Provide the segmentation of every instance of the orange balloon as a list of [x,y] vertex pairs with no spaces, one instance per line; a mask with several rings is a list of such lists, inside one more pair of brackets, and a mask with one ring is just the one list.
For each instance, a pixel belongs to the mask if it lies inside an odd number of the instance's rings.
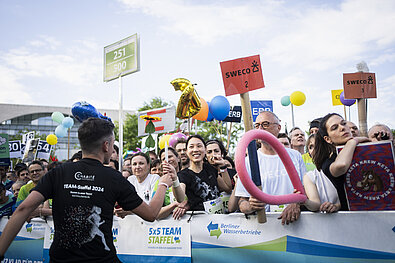
[[201,104],[201,108],[199,112],[191,118],[202,121],[206,121],[208,116],[209,108],[207,103],[204,99],[200,97]]

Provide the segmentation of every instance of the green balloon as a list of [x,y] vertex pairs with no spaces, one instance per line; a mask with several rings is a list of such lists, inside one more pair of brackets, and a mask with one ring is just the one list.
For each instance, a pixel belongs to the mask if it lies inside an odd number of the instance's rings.
[[282,106],[287,106],[291,103],[290,98],[290,96],[285,96],[281,98],[281,102]]
[[64,115],[60,112],[53,112],[51,116],[52,120],[60,124],[61,124],[64,118]]

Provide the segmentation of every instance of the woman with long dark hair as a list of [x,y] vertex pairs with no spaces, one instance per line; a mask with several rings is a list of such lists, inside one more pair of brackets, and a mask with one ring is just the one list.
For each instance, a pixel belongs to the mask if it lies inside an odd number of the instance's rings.
[[[218,172],[218,170],[204,160],[207,152],[206,143],[200,135],[193,135],[188,138],[187,143],[187,154],[190,160],[190,167],[181,171],[178,174],[181,186],[184,190],[188,198],[188,202],[189,210],[204,210],[204,205],[202,203],[219,198],[221,190],[230,193],[232,189],[231,182],[228,174],[225,170]],[[220,166],[224,165],[223,160],[214,160],[214,163]]]
[[[351,164],[354,152],[355,149],[358,143],[369,141],[369,139],[365,137],[352,137],[352,135],[346,121],[338,113],[329,113],[320,121],[319,130],[315,138],[315,142],[313,160],[318,170],[322,170],[331,181],[337,190],[341,205],[341,210],[345,211],[349,210],[344,188],[345,175]],[[339,154],[336,153],[336,146],[345,146]]]

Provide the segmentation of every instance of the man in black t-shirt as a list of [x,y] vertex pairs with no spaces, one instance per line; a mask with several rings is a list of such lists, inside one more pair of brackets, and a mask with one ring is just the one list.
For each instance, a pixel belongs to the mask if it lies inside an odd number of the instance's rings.
[[54,240],[50,249],[51,262],[118,262],[112,236],[113,210],[116,201],[125,210],[130,210],[144,219],[150,221],[154,221],[163,203],[165,193],[168,187],[173,182],[169,174],[161,177],[157,191],[151,202],[147,204],[140,199],[132,185],[116,170],[102,165],[109,162],[113,150],[114,136],[114,126],[110,121],[94,118],[90,118],[83,122],[78,131],[78,135],[83,155],[83,160],[73,163],[66,163],[52,170],[44,176],[30,194],[17,209],[5,228],[0,238],[0,258],[2,259],[6,250],[19,231],[27,217],[40,203],[49,198],[53,199],[53,216],[55,229]]

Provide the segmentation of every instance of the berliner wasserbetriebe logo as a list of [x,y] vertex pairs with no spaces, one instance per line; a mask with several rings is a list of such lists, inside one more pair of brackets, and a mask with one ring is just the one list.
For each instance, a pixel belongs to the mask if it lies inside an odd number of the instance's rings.
[[212,221],[207,225],[207,229],[210,235],[210,236],[214,236],[218,239],[222,234],[225,235],[229,234],[234,235],[261,235],[261,231],[256,229],[249,229],[243,228],[240,224],[226,223],[217,224],[219,223],[213,223]]
[[217,238],[217,240],[222,233],[221,230],[218,225],[219,224],[214,224],[213,225],[212,220],[209,225],[208,224],[207,228],[210,234],[210,236],[216,236]]

